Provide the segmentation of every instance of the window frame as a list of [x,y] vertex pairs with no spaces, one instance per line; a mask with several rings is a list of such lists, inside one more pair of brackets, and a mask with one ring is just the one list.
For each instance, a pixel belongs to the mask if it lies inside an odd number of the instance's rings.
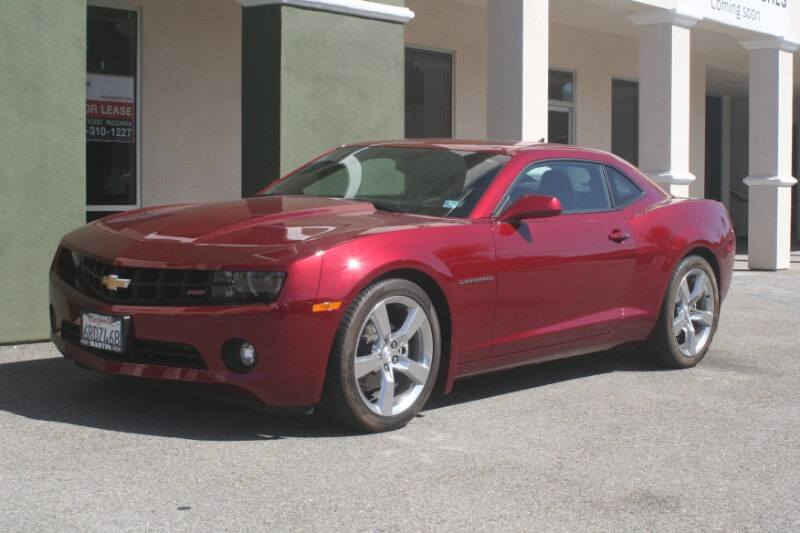
[[[509,193],[518,180],[529,171],[532,167],[544,165],[548,163],[568,163],[593,164],[599,166],[611,207],[608,209],[600,209],[569,212],[563,212],[558,216],[564,216],[603,213],[620,210],[614,204],[613,197],[611,193],[607,175],[604,168],[605,163],[601,161],[587,159],[571,158],[549,158],[540,160],[534,161],[524,167],[515,177],[498,202],[491,214],[491,218],[497,218],[501,216],[510,205],[504,205],[509,195]],[[642,198],[640,196],[637,200]]]
[[[405,57],[405,50],[410,49],[425,52],[429,52],[449,55],[451,58],[451,108],[450,112],[451,116],[451,134],[450,138],[457,138],[456,131],[456,57],[456,51],[452,49],[441,48],[425,45],[420,45],[408,43],[404,43],[404,59]],[[404,88],[404,115],[406,106],[405,99],[406,97]],[[404,68],[405,70],[405,61]]]
[[[557,68],[548,68],[548,83],[550,72],[567,73],[571,75],[572,81],[572,91],[573,97],[571,101],[550,99],[548,93],[548,112],[552,111],[557,112],[567,112],[568,116],[569,126],[568,145],[575,145],[577,137],[576,127],[577,91],[577,71],[573,69]],[[549,135],[547,141],[550,142]]]
[[[135,109],[136,116],[135,125],[135,142],[136,146],[135,153],[136,177],[136,204],[92,204],[84,203],[86,215],[93,212],[119,212],[139,209],[142,205],[142,164],[141,129],[142,117],[141,113],[142,101],[142,10],[141,6],[134,6],[117,3],[111,1],[89,0],[86,5],[88,19],[88,7],[96,7],[126,11],[132,11],[137,14],[136,43],[137,56],[136,60]],[[86,172],[84,172],[84,188],[86,185]],[[87,143],[84,133],[84,143]]]

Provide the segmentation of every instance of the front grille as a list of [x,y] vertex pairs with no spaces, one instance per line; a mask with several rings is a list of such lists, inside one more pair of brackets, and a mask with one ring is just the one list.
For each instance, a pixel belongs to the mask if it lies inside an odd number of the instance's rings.
[[[111,265],[83,256],[75,256],[78,262],[76,266],[77,272],[76,288],[107,302],[136,305],[192,305],[225,304],[231,303],[230,299],[212,297],[212,286],[214,271],[123,267]],[[103,277],[116,275],[120,280],[129,280],[128,286],[111,290],[103,284]]]
[[129,350],[123,353],[110,352],[85,346],[80,343],[80,326],[66,321],[62,321],[61,336],[66,341],[105,359],[130,363],[158,365],[185,368],[207,370],[207,366],[196,348],[186,344],[138,339],[131,339]]

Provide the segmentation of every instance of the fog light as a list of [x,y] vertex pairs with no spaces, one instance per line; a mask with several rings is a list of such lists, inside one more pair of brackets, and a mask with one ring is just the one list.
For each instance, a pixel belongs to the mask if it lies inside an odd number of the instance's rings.
[[251,367],[255,362],[256,356],[255,349],[252,344],[246,342],[241,345],[240,350],[240,359],[243,364],[247,367]]
[[257,354],[253,345],[245,340],[239,339],[230,339],[222,346],[222,356],[225,363],[232,371],[239,373],[246,373],[252,370],[256,364],[257,360]]

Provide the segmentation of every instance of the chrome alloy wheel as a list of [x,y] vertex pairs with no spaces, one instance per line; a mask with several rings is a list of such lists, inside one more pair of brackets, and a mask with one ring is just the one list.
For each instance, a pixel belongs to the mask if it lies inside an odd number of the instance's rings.
[[414,299],[404,296],[390,296],[378,302],[372,309],[362,325],[354,355],[354,374],[361,399],[372,412],[382,416],[399,415],[412,406],[422,393],[430,373],[434,351],[434,344],[431,324],[425,311]]
[[673,333],[680,351],[686,358],[693,358],[702,352],[711,338],[716,310],[712,282],[704,271],[698,268],[693,268],[683,276],[674,299]]

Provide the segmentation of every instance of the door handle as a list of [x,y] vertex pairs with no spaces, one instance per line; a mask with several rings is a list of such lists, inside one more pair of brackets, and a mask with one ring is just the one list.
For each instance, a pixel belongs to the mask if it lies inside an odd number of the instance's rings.
[[623,232],[615,228],[608,236],[609,240],[619,243],[621,243],[630,238],[630,235]]

